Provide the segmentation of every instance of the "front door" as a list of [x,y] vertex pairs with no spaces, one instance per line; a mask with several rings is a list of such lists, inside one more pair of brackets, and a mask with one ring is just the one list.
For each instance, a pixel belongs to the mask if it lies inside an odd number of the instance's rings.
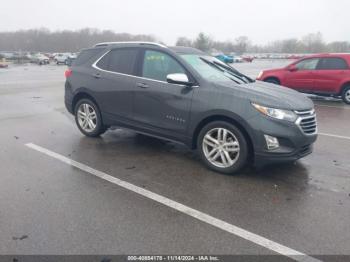
[[186,74],[186,70],[175,58],[168,54],[160,51],[152,50],[145,50],[143,58],[140,78],[136,82],[136,88],[133,105],[134,105],[134,120],[145,128],[153,129],[155,131],[166,132],[177,135],[184,135],[188,125],[190,115],[191,103],[193,92],[193,88],[182,85],[167,83],[167,74],[180,73]]
[[288,70],[285,77],[285,84],[286,86],[294,89],[300,91],[306,91],[313,90],[315,86],[315,84],[314,73],[319,60],[318,58],[312,58],[308,59],[305,59],[295,64],[295,69],[297,70]]

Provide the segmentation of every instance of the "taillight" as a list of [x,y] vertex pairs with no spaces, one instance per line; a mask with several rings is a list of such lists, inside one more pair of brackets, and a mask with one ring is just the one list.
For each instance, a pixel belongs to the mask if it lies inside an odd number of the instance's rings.
[[65,72],[65,77],[67,78],[71,76],[72,74],[72,70],[71,69],[67,69]]

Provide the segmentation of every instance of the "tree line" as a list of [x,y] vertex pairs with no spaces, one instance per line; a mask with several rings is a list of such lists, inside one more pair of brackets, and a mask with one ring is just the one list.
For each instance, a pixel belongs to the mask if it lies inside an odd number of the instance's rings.
[[53,31],[43,28],[39,29],[23,30],[11,32],[0,32],[0,50],[5,51],[16,51],[45,52],[75,52],[81,50],[79,49],[90,47],[99,42],[118,41],[157,41],[156,37],[149,35],[134,35],[126,33],[116,33],[110,30],[102,30],[87,28],[75,31],[69,30],[57,31]]
[[307,53],[336,52],[350,52],[350,42],[344,41],[336,41],[327,43],[324,41],[321,32],[307,34],[299,39],[295,38],[273,41],[265,45],[260,45],[252,44],[251,40],[246,36],[239,36],[233,41],[216,41],[208,35],[200,32],[195,39],[191,39],[184,37],[179,37],[177,40],[176,45],[194,47],[204,51],[211,51],[215,50],[227,53],[235,53],[240,54],[248,52],[251,53],[288,53],[292,54]]
[[[90,47],[99,42],[118,41],[144,41],[161,42],[158,38],[152,35],[134,35],[126,33],[117,33],[110,30],[102,30],[87,28],[75,31],[70,30],[56,31],[51,31],[42,27],[41,29],[22,30],[11,32],[0,32],[0,50],[5,51],[56,52],[74,52],[86,47]],[[304,36],[299,39],[293,38],[269,42],[268,44],[262,45],[253,44],[251,40],[246,36],[237,36],[234,40],[222,41],[217,41],[201,31],[196,38],[192,39],[185,37],[179,37],[176,42],[176,45],[194,47],[207,52],[218,52],[242,54],[247,52],[252,53],[309,53],[332,52],[350,52],[350,43],[346,41],[336,41],[328,43],[325,42],[321,33],[312,33]]]

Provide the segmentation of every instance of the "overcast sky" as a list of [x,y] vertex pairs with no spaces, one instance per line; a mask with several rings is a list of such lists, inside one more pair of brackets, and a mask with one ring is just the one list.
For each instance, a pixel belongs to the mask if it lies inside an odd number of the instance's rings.
[[21,0],[20,0],[1,0],[1,14],[0,31],[10,31],[14,30],[45,27],[52,30],[73,29],[73,30],[88,27],[103,29],[110,29],[117,32],[125,32],[135,34],[151,34],[168,44],[174,44],[178,36],[195,37],[201,30],[218,40],[232,40],[241,35],[247,35],[254,43],[263,44],[273,40],[295,37],[299,38],[308,33],[321,32],[326,41],[343,40],[350,41],[350,0]]

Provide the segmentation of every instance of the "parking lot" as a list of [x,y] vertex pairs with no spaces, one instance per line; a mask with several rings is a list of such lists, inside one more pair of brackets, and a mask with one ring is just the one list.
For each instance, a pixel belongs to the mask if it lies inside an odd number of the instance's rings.
[[[317,114],[319,136],[312,154],[294,163],[271,166],[258,171],[249,166],[240,174],[233,176],[223,175],[207,170],[200,162],[195,152],[175,143],[162,141],[117,128],[107,131],[102,137],[94,139],[85,137],[78,131],[73,118],[64,108],[64,66],[49,65],[45,66],[23,65],[0,70],[0,157],[1,161],[0,182],[0,254],[164,254],[271,255],[280,254],[286,256],[306,254],[324,261],[331,258],[321,255],[350,255],[350,107],[336,99],[313,98]],[[290,61],[258,61],[233,65],[239,70],[255,78],[260,70],[285,65]]]

